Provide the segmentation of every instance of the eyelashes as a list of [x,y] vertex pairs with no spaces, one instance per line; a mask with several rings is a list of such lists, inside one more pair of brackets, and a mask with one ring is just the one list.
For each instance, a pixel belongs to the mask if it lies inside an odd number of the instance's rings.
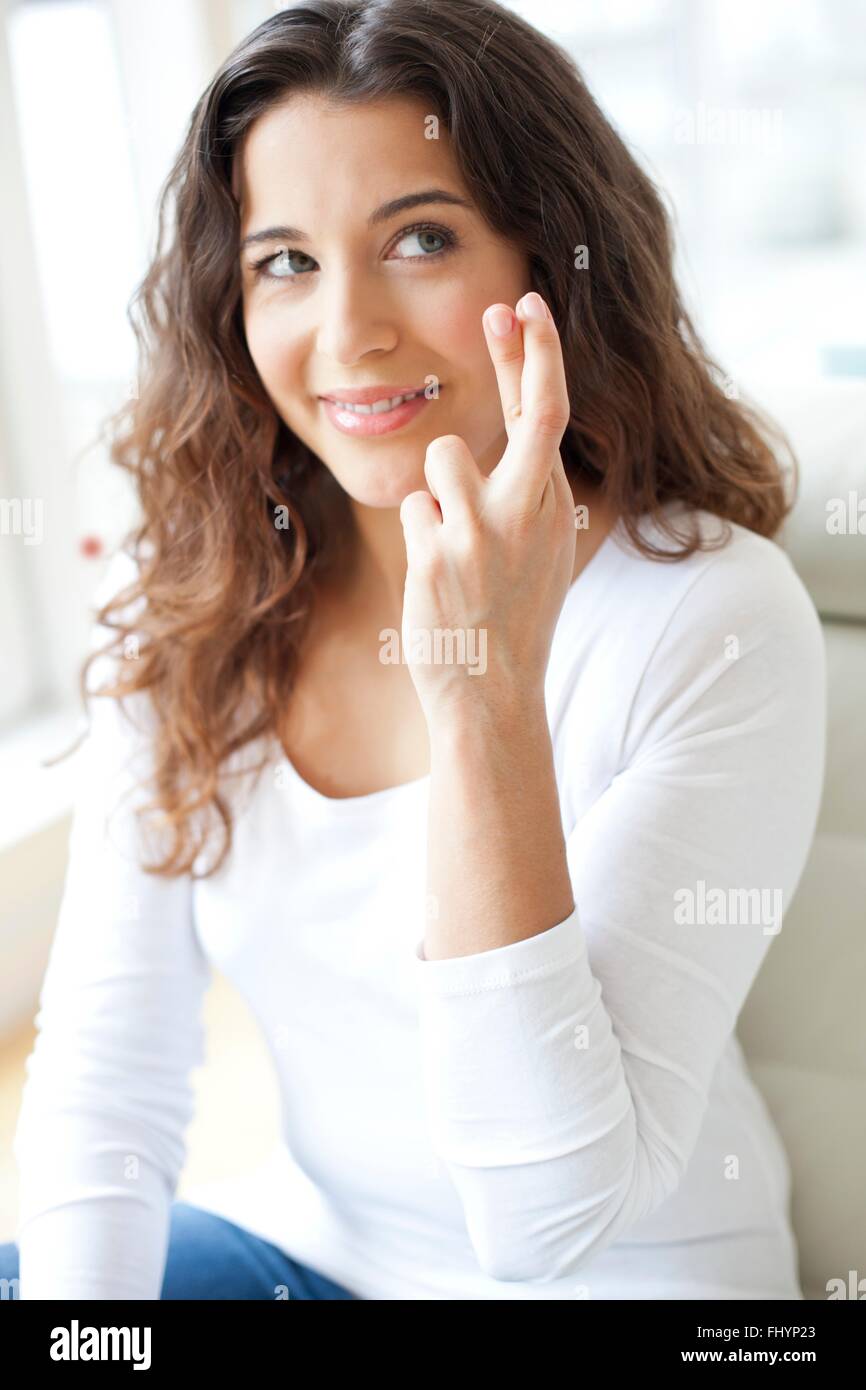
[[[396,240],[395,245],[413,233],[430,232],[439,237],[445,243],[439,250],[415,256],[397,258],[408,261],[426,261],[437,260],[457,248],[460,243],[456,233],[449,229],[432,223],[417,223],[402,230]],[[278,251],[267,255],[252,263],[251,268],[256,280],[270,280],[276,282],[290,281],[305,278],[305,273],[285,275],[274,275],[266,268],[274,261],[281,257],[303,256],[307,261],[313,261],[312,257],[297,249],[284,247]]]

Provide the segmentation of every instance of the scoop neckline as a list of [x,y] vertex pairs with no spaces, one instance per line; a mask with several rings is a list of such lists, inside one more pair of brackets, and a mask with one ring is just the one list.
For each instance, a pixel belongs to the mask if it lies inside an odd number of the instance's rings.
[[321,792],[310,784],[299,772],[293,763],[281,749],[277,763],[277,767],[284,767],[288,775],[301,794],[313,803],[336,814],[342,814],[388,802],[399,794],[414,791],[424,787],[430,780],[430,772],[419,778],[396,784],[367,793],[344,797],[331,797]]
[[[363,794],[345,797],[330,797],[311,785],[299,772],[277,741],[279,752],[276,765],[284,768],[301,795],[305,796],[311,803],[338,815],[396,802],[404,795],[425,789],[430,781],[430,771],[421,777]],[[582,589],[589,578],[595,576],[602,567],[598,562],[602,556],[610,554],[616,544],[622,524],[619,517],[566,591],[554,634],[554,641],[564,612],[575,592]]]

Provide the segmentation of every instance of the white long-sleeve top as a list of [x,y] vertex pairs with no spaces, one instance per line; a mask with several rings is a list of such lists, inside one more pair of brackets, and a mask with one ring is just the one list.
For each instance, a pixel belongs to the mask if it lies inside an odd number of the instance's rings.
[[[569,918],[521,941],[471,955],[425,960],[427,778],[366,795],[333,800],[308,786],[272,739],[266,771],[233,779],[234,845],[226,864],[208,879],[159,880],[139,868],[131,814],[137,775],[148,767],[147,706],[132,723],[113,701],[97,698],[74,817],[66,885],[42,995],[14,1147],[21,1181],[19,1230],[21,1298],[158,1299],[170,1222],[192,1108],[191,1069],[204,1061],[201,1004],[214,964],[245,996],[269,1046],[282,1098],[282,1140],[269,1161],[244,1181],[207,1185],[188,1197],[254,1231],[366,1299],[802,1298],[790,1217],[790,1172],[784,1148],[735,1038],[736,1019],[794,894],[814,833],[824,770],[825,652],[817,613],[782,549],[736,525],[724,547],[667,564],[636,554],[616,527],[568,591],[553,638],[545,691],[575,905]],[[120,552],[109,567],[102,592],[127,581],[132,560]],[[697,513],[705,535],[717,534],[718,520]]]

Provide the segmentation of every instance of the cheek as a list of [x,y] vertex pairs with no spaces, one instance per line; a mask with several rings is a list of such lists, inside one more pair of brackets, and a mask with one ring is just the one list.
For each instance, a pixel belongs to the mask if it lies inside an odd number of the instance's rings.
[[496,296],[489,299],[468,298],[465,294],[462,299],[449,307],[449,312],[438,320],[439,337],[438,344],[442,357],[450,365],[452,378],[464,403],[471,400],[476,408],[488,406],[492,395],[499,398],[495,370],[488,348],[482,321],[483,312]]
[[490,301],[467,295],[463,285],[460,292],[439,301],[426,316],[419,333],[442,363],[442,380],[449,384],[453,407],[465,413],[468,409],[480,420],[487,420],[493,403],[499,400],[495,372],[488,350],[481,320],[484,310]]
[[504,422],[497,376],[487,345],[482,319],[485,308],[497,301],[508,302],[507,294],[501,293],[501,283],[492,288],[485,286],[470,295],[463,293],[438,320],[440,350],[449,367],[449,379],[453,384],[451,408],[448,412],[448,428],[463,437],[481,467],[491,462],[491,453],[504,446]]
[[481,354],[486,353],[481,316],[485,307],[467,284],[465,278],[455,278],[437,289],[436,295],[428,295],[418,316],[417,331],[418,339],[433,348],[444,364],[456,369],[477,367]]
[[246,338],[251,357],[262,380],[272,393],[280,394],[288,389],[296,376],[297,360],[297,349],[284,321],[274,314],[255,312],[247,315],[244,321]]

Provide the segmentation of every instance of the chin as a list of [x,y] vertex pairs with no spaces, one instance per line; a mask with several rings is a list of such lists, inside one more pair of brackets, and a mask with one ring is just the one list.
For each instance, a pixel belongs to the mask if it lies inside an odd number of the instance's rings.
[[379,508],[398,508],[406,496],[415,491],[423,490],[428,491],[422,460],[416,468],[395,468],[377,464],[369,469],[363,468],[363,476],[359,476],[360,469],[333,469],[334,474],[341,486],[358,505]]

